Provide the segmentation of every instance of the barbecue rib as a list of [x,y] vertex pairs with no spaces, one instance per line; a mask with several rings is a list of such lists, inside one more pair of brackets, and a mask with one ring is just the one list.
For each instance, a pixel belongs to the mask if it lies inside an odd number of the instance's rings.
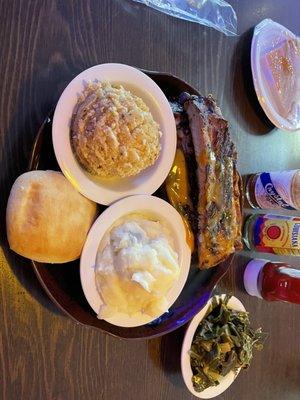
[[241,233],[241,214],[239,180],[239,176],[236,169],[237,153],[228,131],[228,123],[222,116],[221,111],[212,97],[191,96],[185,93],[181,101],[188,116],[189,124],[192,136],[197,165],[197,177],[199,188],[199,194],[197,210],[198,214],[198,242],[199,268],[204,269],[213,267],[225,259],[236,250],[242,248]]

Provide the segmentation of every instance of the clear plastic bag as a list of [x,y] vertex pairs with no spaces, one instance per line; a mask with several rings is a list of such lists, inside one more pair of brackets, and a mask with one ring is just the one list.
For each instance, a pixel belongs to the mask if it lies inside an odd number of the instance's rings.
[[218,30],[229,36],[233,36],[237,34],[237,18],[234,9],[226,2],[222,0],[132,0],[136,2],[142,3],[157,10],[178,18],[199,23]]

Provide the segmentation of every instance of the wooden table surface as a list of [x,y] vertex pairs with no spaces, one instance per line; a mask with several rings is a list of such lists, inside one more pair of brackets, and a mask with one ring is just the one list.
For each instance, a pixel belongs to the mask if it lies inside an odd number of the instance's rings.
[[[152,70],[166,71],[177,75],[196,87],[204,94],[212,93],[218,99],[224,115],[230,122],[232,135],[238,146],[240,173],[247,173],[266,169],[299,168],[300,134],[285,133],[274,129],[261,112],[253,91],[249,61],[250,43],[253,26],[266,17],[274,19],[300,35],[300,4],[298,0],[231,0],[238,17],[239,37],[229,37],[208,28],[169,17],[129,0],[0,0],[0,94],[0,187],[1,203],[0,298],[0,399],[61,400],[75,399],[136,400],[170,400],[192,399],[181,378],[179,358],[184,328],[162,338],[148,341],[123,341],[103,334],[96,330],[79,326],[61,314],[43,292],[32,271],[30,262],[9,252],[5,232],[5,207],[10,188],[15,178],[25,170],[35,134],[40,123],[57,100],[64,87],[76,74],[92,65],[107,62],[120,62]],[[219,399],[256,400],[295,400],[300,398],[300,312],[297,306],[276,303],[271,304],[246,295],[241,285],[240,276],[246,260],[245,254],[238,257],[236,263],[221,284],[219,290],[236,294],[250,311],[253,326],[262,326],[269,336],[262,353],[257,352],[249,370],[240,374],[235,383]]]

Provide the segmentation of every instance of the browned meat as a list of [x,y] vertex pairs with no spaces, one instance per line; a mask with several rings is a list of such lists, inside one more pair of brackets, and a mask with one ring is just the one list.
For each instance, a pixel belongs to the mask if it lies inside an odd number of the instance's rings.
[[183,211],[182,209],[182,214],[187,216],[192,229],[195,236],[197,235],[198,225],[198,215],[196,210],[198,201],[198,186],[196,173],[197,169],[197,166],[193,141],[189,125],[188,117],[182,106],[178,102],[174,101],[170,103],[174,116],[176,122],[177,136],[177,148],[183,152],[187,167],[188,172],[187,177],[188,177],[189,197],[191,204],[185,205]]
[[239,178],[236,168],[237,152],[228,132],[228,123],[222,116],[221,111],[212,97],[189,96],[185,95],[183,104],[188,116],[189,124],[192,136],[197,165],[197,177],[199,189],[199,194],[197,210],[198,214],[198,244],[199,266],[203,269],[213,267],[226,258],[237,249],[242,248],[241,235],[241,217]]

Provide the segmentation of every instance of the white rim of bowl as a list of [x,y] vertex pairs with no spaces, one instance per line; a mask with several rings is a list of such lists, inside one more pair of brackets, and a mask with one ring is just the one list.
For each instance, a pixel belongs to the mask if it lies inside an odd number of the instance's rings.
[[[190,357],[188,353],[191,347],[192,342],[197,328],[205,316],[208,309],[212,302],[212,299],[215,297],[224,299],[226,297],[226,293],[225,294],[212,296],[201,311],[192,319],[187,328],[184,338],[182,346],[181,355],[181,370],[183,379],[186,386],[191,393],[198,398],[205,399],[212,398],[217,396],[224,392],[233,383],[240,371],[240,368],[236,374],[232,371],[224,377],[224,381],[227,378],[227,379],[222,386],[222,382],[217,386],[210,387],[201,392],[197,392],[193,387],[192,380],[193,375],[190,362]],[[228,303],[229,308],[236,310],[242,311],[246,311],[244,306],[239,299],[232,295]]]
[[[152,194],[159,188],[166,178],[171,168],[175,155],[177,138],[175,120],[169,103],[165,95],[157,84],[149,77],[141,71],[133,67],[124,64],[112,63],[98,64],[83,71],[72,80],[63,91],[59,99],[54,113],[52,129],[52,135],[54,151],[59,165],[63,173],[67,178],[80,193],[92,200],[100,204],[109,205],[120,199],[131,195],[140,194]],[[82,168],[79,164],[72,150],[69,135],[69,130],[61,135],[61,129],[60,118],[68,119],[69,124],[77,99],[71,93],[76,85],[82,86],[82,81],[87,80],[108,80],[121,83],[126,87],[126,80],[105,78],[105,71],[110,70],[114,75],[122,76],[127,73],[129,77],[128,85],[134,85],[134,81],[143,80],[143,91],[151,101],[153,105],[151,112],[155,109],[164,125],[159,127],[163,130],[164,140],[160,154],[154,165],[143,171],[135,177],[128,178],[130,188],[118,190],[118,185],[112,189],[104,182],[95,182]],[[136,178],[140,180],[145,176],[145,181],[141,183],[132,180]],[[126,184],[124,180],[120,180],[121,187]],[[73,100],[68,103],[68,96],[71,96]],[[67,117],[60,116],[67,114]],[[63,129],[66,130],[65,123]]]
[[[179,258],[180,270],[180,275],[173,287],[168,293],[169,307],[174,303],[182,291],[187,279],[190,267],[191,253],[185,239],[185,228],[180,215],[170,204],[163,200],[154,196],[146,195],[138,195],[125,198],[117,202],[105,210],[96,220],[90,230],[83,248],[80,261],[80,278],[83,291],[88,302],[97,315],[102,302],[100,296],[96,288],[94,272],[94,267],[98,248],[104,235],[113,225],[118,220],[126,215],[139,213],[145,211],[161,220],[165,222],[175,236],[174,245]],[[160,315],[153,317],[145,318],[139,323],[132,325],[127,317],[130,323],[118,323],[112,318],[104,319],[108,322],[118,326],[129,327],[134,327],[143,325],[157,319]]]

